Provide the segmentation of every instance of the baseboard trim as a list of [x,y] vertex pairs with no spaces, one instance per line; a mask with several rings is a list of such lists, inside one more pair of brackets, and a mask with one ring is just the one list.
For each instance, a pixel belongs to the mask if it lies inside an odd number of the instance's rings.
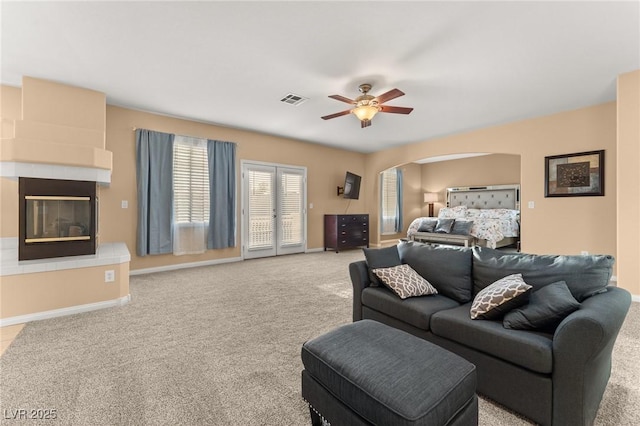
[[172,271],[175,270],[191,268],[205,266],[209,266],[226,263],[238,262],[243,260],[242,257],[233,257],[229,258],[217,259],[212,260],[197,262],[193,262],[169,265],[157,267],[140,269],[131,270],[129,273],[130,276],[148,274],[150,273]]
[[637,302],[640,303],[640,295],[632,295],[632,300],[633,302]]
[[314,248],[310,249],[306,249],[305,253],[309,253],[322,252],[326,250],[323,248]]
[[116,299],[100,302],[74,306],[29,314],[0,319],[0,327],[26,323],[33,321],[35,321],[76,314],[107,308],[123,306],[129,303],[131,299],[131,294]]

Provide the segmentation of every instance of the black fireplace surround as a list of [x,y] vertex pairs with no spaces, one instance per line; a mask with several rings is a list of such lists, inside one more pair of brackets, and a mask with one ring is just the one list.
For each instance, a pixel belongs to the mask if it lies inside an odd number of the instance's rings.
[[19,185],[19,260],[27,260],[96,254],[96,182],[30,178],[20,177]]

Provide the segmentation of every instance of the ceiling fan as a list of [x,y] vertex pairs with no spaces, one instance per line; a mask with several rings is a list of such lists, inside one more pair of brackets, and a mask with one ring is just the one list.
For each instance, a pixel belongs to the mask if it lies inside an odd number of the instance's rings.
[[371,120],[377,112],[382,112],[402,114],[409,114],[414,108],[401,107],[381,105],[388,101],[404,95],[405,93],[397,89],[393,89],[381,95],[375,97],[368,94],[371,88],[371,84],[360,84],[359,91],[363,94],[353,100],[340,95],[330,95],[329,97],[336,100],[355,105],[354,108],[329,115],[320,118],[326,120],[338,117],[352,113],[357,116],[361,123],[361,127],[364,128],[371,125]]

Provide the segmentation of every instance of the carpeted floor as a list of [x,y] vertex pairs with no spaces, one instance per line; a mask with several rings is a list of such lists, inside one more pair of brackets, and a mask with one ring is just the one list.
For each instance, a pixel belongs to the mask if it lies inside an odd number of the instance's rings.
[[[309,425],[307,408],[300,395],[300,348],[303,342],[351,320],[351,287],[347,268],[349,262],[363,258],[360,250],[338,253],[328,252],[294,255],[132,277],[130,282],[132,302],[127,306],[32,323],[26,326],[0,359],[0,424],[35,424],[10,419],[17,410],[56,410],[56,420],[41,424],[77,425]],[[640,306],[635,302],[615,346],[613,373],[598,415],[596,425],[640,425],[640,336]],[[525,425],[530,423],[482,398],[480,405],[480,425]]]

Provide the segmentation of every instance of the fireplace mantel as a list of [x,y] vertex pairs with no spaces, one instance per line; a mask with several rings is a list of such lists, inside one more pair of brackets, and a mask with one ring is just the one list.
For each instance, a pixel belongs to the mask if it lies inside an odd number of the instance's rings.
[[86,167],[24,162],[0,161],[0,177],[12,178],[25,177],[51,179],[89,181],[94,181],[103,186],[108,186],[111,181],[111,170],[107,169]]

